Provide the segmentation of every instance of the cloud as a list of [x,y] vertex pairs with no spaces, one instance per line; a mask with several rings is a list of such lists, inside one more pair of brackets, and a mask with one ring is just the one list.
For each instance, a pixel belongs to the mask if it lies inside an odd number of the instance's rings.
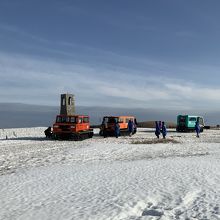
[[188,38],[198,38],[199,36],[199,34],[193,31],[188,31],[184,30],[186,31],[183,30],[181,31],[177,31],[176,34],[177,37]]
[[0,82],[1,102],[21,102],[33,104],[38,104],[59,105],[59,94],[69,92],[75,94],[77,105],[94,106],[140,107],[145,108],[149,107],[170,108],[188,108],[207,107],[207,102],[210,108],[215,108],[220,107],[220,89],[201,85],[197,83],[170,77],[164,77],[160,75],[151,74],[147,70],[143,73],[142,71],[128,68],[110,69],[107,67],[91,66],[87,64],[66,62],[42,59],[31,57],[1,53],[0,56],[0,74],[1,80]]
[[15,26],[2,23],[0,23],[0,29],[1,31],[5,31],[14,35],[23,37],[28,38],[32,40],[37,41],[43,43],[49,43],[49,41],[47,39],[37,36],[25,31],[24,30],[20,28]]
[[191,83],[186,83],[182,85],[178,84],[166,84],[166,86],[168,89],[174,93],[179,94],[177,95],[181,98],[183,98],[186,100],[193,100],[196,102],[201,101],[202,102],[207,101],[205,102],[216,101],[220,101],[220,89],[216,88],[212,88],[202,87],[202,86]]

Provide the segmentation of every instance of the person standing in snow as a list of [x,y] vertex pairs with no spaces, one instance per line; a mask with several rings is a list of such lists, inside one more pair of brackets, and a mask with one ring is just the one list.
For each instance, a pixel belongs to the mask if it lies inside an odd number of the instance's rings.
[[133,122],[134,126],[134,135],[137,131],[137,123],[138,125],[136,118],[134,120],[134,124]]
[[132,120],[129,120],[128,125],[129,136],[133,136],[132,135],[134,131],[134,124]]
[[49,127],[44,131],[46,138],[51,138],[53,134],[51,128],[52,127]]
[[200,130],[199,122],[197,121],[195,125],[195,130],[198,138],[199,138]]
[[162,122],[162,128],[161,128],[163,137],[165,140],[167,133],[167,131],[165,123],[166,122]]
[[118,122],[116,122],[115,125],[114,130],[115,128],[114,133],[115,131],[115,137],[118,138],[120,134],[120,126]]
[[155,121],[155,134],[159,140],[160,131],[160,129],[159,125],[157,121]]
[[161,133],[162,131],[162,123],[163,122],[159,121],[159,127]]

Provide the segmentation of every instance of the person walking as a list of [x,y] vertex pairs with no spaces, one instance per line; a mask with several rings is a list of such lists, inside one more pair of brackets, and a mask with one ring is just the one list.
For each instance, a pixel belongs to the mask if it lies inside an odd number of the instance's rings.
[[195,129],[198,139],[200,136],[199,137],[200,132],[200,128],[198,120],[195,125]]
[[155,134],[159,140],[160,131],[160,129],[159,125],[157,121],[155,121]]
[[162,123],[162,129],[161,127],[163,138],[164,140],[166,138],[167,132],[166,126],[164,120]]
[[118,122],[116,122],[115,125],[115,137],[118,138],[120,134],[120,126]]
[[134,124],[132,120],[129,120],[128,125],[129,136],[131,137],[134,131]]

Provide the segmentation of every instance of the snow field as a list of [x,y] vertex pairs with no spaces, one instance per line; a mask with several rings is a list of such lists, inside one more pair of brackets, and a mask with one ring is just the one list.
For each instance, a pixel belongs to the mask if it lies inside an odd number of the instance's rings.
[[[218,131],[207,131],[201,135],[201,139],[197,139],[193,133],[186,134],[170,133],[171,138],[181,142],[177,144],[132,144],[132,141],[154,139],[154,134],[142,128],[134,137],[107,138],[97,137],[81,142],[44,140],[42,133],[45,128],[30,128],[27,132],[15,128],[17,137],[13,137],[13,128],[10,132],[9,139],[0,141],[0,219],[115,219],[220,219],[220,148],[219,144],[220,140]],[[5,132],[0,137],[4,137]]]

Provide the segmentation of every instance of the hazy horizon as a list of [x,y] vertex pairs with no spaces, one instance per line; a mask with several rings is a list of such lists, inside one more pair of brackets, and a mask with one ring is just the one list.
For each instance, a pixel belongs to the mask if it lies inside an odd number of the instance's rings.
[[[80,106],[76,105],[76,113],[81,114],[85,114],[90,116],[90,120],[92,125],[97,125],[101,123],[103,116],[108,115],[132,115],[136,116],[139,122],[144,121],[152,121],[159,120],[168,122],[172,122],[176,123],[176,118],[178,114],[186,114],[201,115],[205,118],[206,125],[215,125],[220,124],[220,121],[218,121],[219,112],[206,112],[202,110],[198,112],[192,111],[190,112],[174,110],[154,109],[133,109],[135,108],[128,109],[124,108],[92,106]],[[56,115],[59,114],[59,106],[52,106],[32,105],[28,104],[16,103],[0,103],[0,129],[6,128],[27,127],[42,127],[52,126],[55,120]]]

